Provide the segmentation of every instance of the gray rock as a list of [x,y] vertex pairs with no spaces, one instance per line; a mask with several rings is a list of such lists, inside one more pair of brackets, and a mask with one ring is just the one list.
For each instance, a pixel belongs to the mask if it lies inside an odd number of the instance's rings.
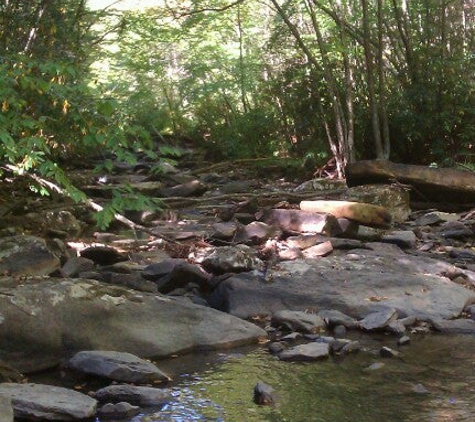
[[374,362],[364,369],[364,371],[373,371],[378,370],[384,367],[385,365],[384,363],[380,362]]
[[358,326],[362,329],[366,331],[370,331],[381,330],[385,329],[390,323],[397,319],[397,313],[396,309],[388,309],[386,310],[379,311],[370,314],[363,319],[358,322]]
[[141,411],[140,407],[136,406],[132,406],[132,405],[126,402],[121,402],[114,404],[108,403],[98,409],[98,416],[105,419],[123,419],[131,417],[137,414]]
[[318,312],[317,315],[323,318],[326,324],[330,327],[341,325],[349,329],[355,328],[357,327],[357,323],[356,319],[352,318],[337,310],[325,309]]
[[264,211],[259,219],[267,224],[276,226],[285,231],[310,232],[320,234],[324,234],[328,236],[335,236],[341,234],[341,229],[336,218],[330,214],[322,213],[318,213],[299,210],[277,209],[270,209]]
[[312,246],[304,250],[303,251],[303,256],[306,258],[314,258],[327,256],[333,252],[333,246],[331,241],[327,241],[316,245]]
[[160,382],[171,381],[170,377],[161,371],[152,363],[129,353],[110,351],[80,351],[69,360],[69,365],[78,371],[107,378],[114,381],[138,384],[156,383]]
[[272,326],[279,328],[280,327],[284,327],[289,330],[307,333],[316,333],[326,328],[326,325],[324,321],[320,316],[300,311],[283,310],[273,313],[271,321]]
[[389,323],[387,327],[389,332],[390,332],[397,335],[401,335],[406,332],[406,327],[403,322],[400,321],[402,320],[394,320]]
[[132,289],[144,292],[154,293],[158,292],[157,284],[151,281],[144,279],[140,274],[136,273],[130,274],[116,273],[112,273],[102,273],[103,277],[103,280],[114,285],[123,286]]
[[232,222],[226,221],[228,222],[222,222],[214,223],[212,226],[213,232],[212,237],[216,239],[228,239],[232,238],[235,234],[238,228],[238,224],[236,222]]
[[60,272],[63,277],[77,277],[81,273],[93,270],[95,266],[94,262],[92,260],[82,257],[71,257],[66,262],[61,268]]
[[380,355],[381,357],[390,358],[398,357],[399,356],[399,352],[392,349],[386,346],[385,346],[380,349]]
[[165,197],[180,197],[199,196],[206,192],[207,188],[201,181],[197,180],[191,180],[191,181],[173,186],[168,188],[163,189],[161,194]]
[[418,394],[428,394],[430,393],[424,385],[420,383],[417,383],[419,384],[415,384],[412,388],[412,391]]
[[399,338],[397,344],[399,346],[407,345],[409,344],[411,340],[409,336],[403,336]]
[[402,248],[415,248],[417,238],[413,231],[409,230],[405,230],[403,231],[394,231],[390,233],[385,234],[381,237],[381,241],[394,244]]
[[338,325],[333,328],[333,333],[336,338],[343,338],[346,336],[347,332],[347,328],[343,325]]
[[2,395],[4,394],[0,395],[0,422],[13,422],[14,419],[11,398],[9,395]]
[[60,260],[47,246],[46,242],[42,239],[34,236],[20,235],[0,238],[0,274],[9,274],[17,276],[47,276],[60,268]]
[[0,278],[0,359],[22,372],[40,371],[58,365],[63,359],[83,350],[113,350],[135,354],[145,358],[152,357],[159,358],[200,349],[216,349],[252,343],[267,336],[265,331],[253,324],[209,308],[172,298],[135,291],[90,280],[78,279],[48,279],[31,277],[19,284],[15,279]]
[[244,226],[240,226],[237,231],[234,241],[238,243],[252,244],[256,245],[264,243],[266,240],[271,239],[280,238],[282,234],[281,230],[262,222],[254,221]]
[[262,261],[257,256],[257,252],[251,248],[245,245],[240,245],[236,246],[228,246],[217,248],[209,254],[200,259],[202,265],[206,269],[214,273],[239,272],[248,271],[262,266]]
[[103,388],[97,391],[92,396],[101,402],[109,402],[116,403],[125,401],[134,405],[146,407],[147,406],[156,406],[165,404],[173,400],[170,390],[144,386],[136,386],[125,384],[119,385],[111,385]]
[[285,361],[314,361],[324,359],[328,357],[329,355],[330,346],[329,343],[317,342],[311,342],[311,343],[299,345],[285,350],[278,355],[279,359]]
[[48,227],[56,231],[61,231],[66,233],[72,236],[77,236],[81,233],[82,228],[81,224],[72,213],[66,210],[45,211],[43,223]]
[[451,320],[435,319],[431,319],[430,322],[433,328],[437,331],[445,333],[475,334],[475,321],[471,319],[461,319]]
[[11,397],[13,408],[15,418],[21,418],[37,420],[48,420],[71,421],[87,419],[92,417],[96,414],[97,401],[86,395],[73,390],[60,387],[40,384],[24,384],[4,383],[0,385],[0,395]]
[[[257,276],[250,273],[235,275],[222,281],[207,298],[211,306],[242,318],[248,318],[256,315],[269,314],[282,309],[302,310],[318,308],[323,309],[334,309],[356,318],[364,318],[370,313],[391,309],[396,309],[401,318],[409,316],[424,320],[431,318],[447,319],[460,315],[467,303],[472,303],[475,299],[475,292],[458,285],[440,274],[454,266],[435,259],[401,253],[395,254],[384,251],[376,251],[359,249],[341,254],[334,254],[322,260],[297,260],[280,262],[278,267],[273,267],[268,271],[272,279],[272,283],[262,283]],[[370,297],[382,298],[378,301],[372,301]]]
[[274,388],[267,384],[262,382],[258,382],[254,388],[254,401],[259,405],[271,405],[275,404],[275,393]]

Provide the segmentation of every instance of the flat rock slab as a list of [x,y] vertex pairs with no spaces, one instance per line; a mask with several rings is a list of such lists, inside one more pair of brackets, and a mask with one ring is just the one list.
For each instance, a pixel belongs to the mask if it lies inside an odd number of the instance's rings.
[[475,292],[458,285],[442,275],[454,270],[453,266],[444,262],[428,258],[408,255],[403,253],[396,254],[359,249],[342,254],[315,260],[298,260],[281,263],[271,271],[271,283],[265,283],[251,273],[237,275],[224,280],[209,297],[209,302],[217,308],[243,318],[259,315],[271,314],[279,310],[334,309],[354,318],[363,319],[370,313],[395,308],[399,317],[412,316],[426,320],[430,318],[449,319],[459,315],[466,305],[475,301]]
[[313,342],[310,343],[299,345],[283,351],[278,356],[280,360],[287,361],[314,361],[324,359],[329,356],[330,346],[328,343]]
[[207,307],[195,305],[186,300],[145,293],[86,279],[55,279],[30,278],[22,281],[23,285],[10,278],[0,278],[0,360],[25,373],[47,369],[57,365],[65,358],[69,358],[76,352],[87,350],[111,350],[130,353],[146,358],[161,358],[198,349],[216,349],[233,347],[252,343],[267,335],[265,331],[255,325]]
[[81,351],[74,355],[69,361],[69,365],[78,371],[107,378],[114,381],[138,384],[155,383],[170,381],[170,377],[161,371],[152,363],[129,353],[110,351]]
[[124,401],[133,405],[144,406],[153,406],[162,405],[173,400],[171,393],[171,390],[144,386],[136,386],[125,384],[121,385],[111,385],[103,388],[95,392],[93,396],[101,402],[109,402],[116,403]]
[[13,422],[13,417],[14,419],[11,398],[9,395],[0,395],[0,422]]
[[73,390],[60,387],[40,384],[28,384],[2,383],[0,386],[0,395],[11,397],[13,408],[15,418],[21,418],[37,420],[71,421],[87,419],[93,417],[96,412],[97,404],[96,400],[86,395]]

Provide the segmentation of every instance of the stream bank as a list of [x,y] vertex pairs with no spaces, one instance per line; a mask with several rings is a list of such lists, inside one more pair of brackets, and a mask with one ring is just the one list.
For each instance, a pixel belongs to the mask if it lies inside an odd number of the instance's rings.
[[[3,362],[2,379],[17,384],[24,375],[64,366],[77,352],[88,351],[126,353],[153,360],[159,368],[172,356],[195,355],[202,349],[228,349],[269,340],[269,351],[245,354],[278,372],[291,365],[332,367],[334,361],[361,362],[377,353],[391,355],[393,361],[403,360],[415,341],[432,331],[474,334],[473,305],[475,301],[472,243],[475,223],[468,214],[444,213],[433,210],[411,213],[408,196],[397,186],[377,186],[351,191],[338,181],[312,180],[303,185],[294,180],[255,178],[246,170],[230,168],[223,175],[210,171],[175,169],[164,180],[152,181],[143,166],[119,169],[106,186],[91,175],[88,180],[97,182],[85,189],[105,196],[113,184],[133,181],[136,189],[167,198],[175,207],[167,213],[128,213],[128,217],[149,228],[144,235],[120,231],[90,234],[90,217],[83,207],[64,202],[51,208],[36,202],[5,217],[0,248],[1,291],[0,358]],[[385,228],[375,227],[373,217],[363,223],[350,218],[300,211],[298,201],[337,198],[385,206],[395,223]],[[366,346],[357,333],[386,338],[387,349]],[[71,412],[59,420],[82,419],[96,415],[93,409],[90,415]],[[13,404],[17,417],[32,418],[20,410],[13,393]],[[151,386],[173,396],[177,391],[167,391],[171,383]],[[400,352],[397,342],[406,336],[410,345]],[[248,400],[252,388],[237,389]],[[107,358],[99,363],[100,371],[112,363]],[[124,373],[127,362],[114,360]],[[287,361],[320,361],[295,365]],[[165,400],[160,405],[170,406],[173,400]],[[54,405],[54,397],[42,398]],[[271,375],[262,381],[273,384]],[[125,378],[110,378],[120,383]]]

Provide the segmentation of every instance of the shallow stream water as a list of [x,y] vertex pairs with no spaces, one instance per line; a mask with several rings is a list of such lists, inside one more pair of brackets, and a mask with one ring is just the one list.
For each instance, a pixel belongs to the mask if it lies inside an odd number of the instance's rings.
[[[332,359],[311,363],[291,363],[279,361],[262,348],[236,353],[225,353],[202,355],[193,361],[158,362],[158,366],[175,373],[176,383],[174,388],[176,400],[160,410],[146,410],[129,421],[134,422],[183,422],[194,421],[259,422],[330,422],[444,422],[449,421],[466,422],[475,420],[475,336],[453,336],[428,334],[413,336],[411,344],[400,349],[401,358],[383,359],[376,352],[382,344],[394,346],[395,341],[387,338],[372,339],[366,345],[368,350],[347,357],[339,362]],[[260,380],[272,386],[277,394],[276,406],[259,406],[253,403],[253,387]],[[368,370],[369,365],[379,361],[385,365],[378,370]],[[184,368],[194,366],[193,373],[180,373],[179,367]],[[423,386],[428,393],[417,392]]]

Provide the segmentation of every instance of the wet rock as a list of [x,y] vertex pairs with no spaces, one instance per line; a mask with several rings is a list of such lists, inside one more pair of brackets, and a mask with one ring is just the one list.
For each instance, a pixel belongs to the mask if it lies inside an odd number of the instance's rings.
[[71,421],[81,420],[91,418],[96,414],[97,400],[78,392],[64,388],[55,386],[38,384],[24,384],[4,383],[0,385],[0,395],[11,397],[13,408],[15,418],[20,418],[38,420],[48,420]]
[[63,277],[77,277],[81,273],[93,270],[95,266],[94,262],[92,260],[82,257],[71,257],[66,262],[61,268],[60,272]]
[[471,319],[457,319],[453,320],[437,319],[431,319],[430,322],[434,330],[444,333],[475,334],[475,321]]
[[272,316],[271,323],[273,327],[283,327],[289,330],[307,333],[316,333],[325,329],[326,325],[323,319],[317,315],[299,311],[282,310],[274,313]]
[[358,322],[358,326],[363,330],[368,331],[383,330],[392,322],[397,318],[397,311],[394,309],[388,309],[369,314],[368,316]]
[[346,336],[347,332],[347,328],[343,325],[338,325],[333,328],[333,333],[335,337],[339,338],[343,338]]
[[412,391],[418,394],[428,394],[430,393],[424,385],[420,383],[417,383],[419,384],[415,384],[412,388]]
[[119,385],[111,385],[103,388],[97,391],[92,396],[100,402],[107,402],[116,403],[124,401],[134,405],[145,407],[163,405],[173,400],[170,390],[144,386],[137,386],[125,384],[121,384]]
[[274,225],[285,231],[310,232],[320,234],[324,234],[328,236],[335,236],[341,233],[340,227],[336,218],[330,214],[317,213],[298,210],[278,209],[270,209],[262,212],[262,216],[258,219],[270,225]]
[[411,248],[415,248],[417,238],[413,231],[409,230],[405,230],[403,231],[394,231],[390,233],[385,234],[381,237],[381,241],[394,244],[404,249]]
[[400,321],[402,320],[394,320],[389,323],[387,327],[388,331],[394,334],[399,335],[403,334],[406,330],[406,326]]
[[63,359],[83,350],[113,350],[135,354],[145,358],[152,357],[158,358],[205,348],[217,349],[253,343],[267,336],[266,332],[255,325],[227,314],[186,301],[164,296],[135,291],[90,280],[80,279],[48,279],[31,277],[20,284],[7,278],[0,279],[0,359],[24,373],[47,369],[58,365]]
[[13,410],[11,399],[11,397],[7,395],[0,395],[0,422],[12,422],[14,421]]
[[84,373],[91,374],[110,379],[111,380],[120,382],[142,384],[170,381],[169,377],[161,371],[152,363],[129,353],[110,351],[80,351],[68,361],[69,365],[76,370]]
[[378,370],[384,367],[385,365],[384,363],[380,362],[374,362],[364,369],[366,371],[373,371]]
[[327,256],[333,252],[333,248],[332,243],[331,241],[327,241],[308,248],[303,251],[303,256],[308,259]]
[[245,245],[239,245],[235,246],[227,246],[218,248],[207,255],[199,259],[199,260],[204,268],[216,274],[223,274],[229,272],[239,272],[248,271],[262,266],[262,261],[257,258],[257,252],[253,249]]
[[285,350],[278,355],[279,359],[285,361],[314,361],[324,359],[329,356],[330,345],[328,343],[318,342],[311,342],[311,343],[299,345]]
[[396,351],[386,346],[385,346],[380,349],[380,356],[386,358],[394,358],[399,356],[399,352]]
[[107,246],[93,246],[85,249],[80,252],[80,256],[92,260],[95,264],[100,265],[111,265],[118,262],[125,261],[129,258],[124,254],[119,252],[114,248]]
[[398,339],[397,345],[400,346],[408,345],[411,341],[410,337],[408,336],[403,336]]
[[357,352],[361,350],[361,344],[357,341],[353,341],[346,339],[338,339],[330,342],[330,349],[332,354],[337,355],[344,355]]
[[17,276],[44,276],[49,275],[61,267],[60,259],[47,247],[46,241],[38,237],[23,235],[14,235],[16,236],[5,237],[0,239],[0,274],[9,274]]
[[115,404],[108,403],[98,409],[97,415],[104,419],[111,419],[115,420],[128,418],[138,414],[142,410],[137,406],[133,406],[126,402],[120,402]]
[[279,341],[280,342],[273,342],[269,343],[268,348],[269,352],[274,355],[278,354],[284,350],[286,349],[286,347],[284,343]]
[[275,391],[271,386],[267,384],[262,382],[258,382],[254,388],[254,400],[256,404],[261,405],[271,405],[275,404]]

